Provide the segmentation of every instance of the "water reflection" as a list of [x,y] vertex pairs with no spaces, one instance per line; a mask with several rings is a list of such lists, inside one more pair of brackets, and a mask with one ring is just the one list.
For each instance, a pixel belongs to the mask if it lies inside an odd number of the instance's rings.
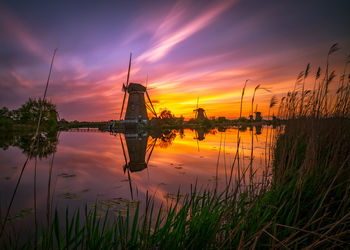
[[[36,188],[38,216],[45,215],[50,162],[51,158],[44,158],[55,152],[52,174],[51,202],[53,207],[74,209],[83,207],[86,203],[93,204],[98,200],[128,200],[141,201],[145,199],[147,191],[154,196],[155,204],[166,203],[179,191],[183,193],[189,192],[191,184],[197,183],[198,187],[217,187],[222,190],[227,182],[229,173],[233,173],[232,184],[238,175],[237,164],[231,169],[237,149],[237,140],[238,128],[208,130],[200,129],[171,130],[146,134],[127,133],[123,134],[96,133],[92,131],[88,132],[61,132],[58,145],[57,134],[41,134],[41,147],[35,150],[33,156],[41,157],[37,164]],[[0,135],[0,159],[0,202],[2,215],[8,205],[23,163],[28,153],[31,142],[31,135]],[[238,159],[241,172],[254,172],[257,179],[262,177],[267,156],[266,151],[270,142],[271,128],[268,136],[266,127],[253,127],[248,129],[241,126],[239,130],[239,155]],[[11,211],[14,215],[25,209],[33,208],[34,161],[33,159],[25,170]],[[28,225],[32,226],[33,220],[30,215],[26,215]],[[250,160],[253,155],[254,161]]]
[[[35,140],[34,132],[25,134],[23,133],[19,134],[11,133],[0,133],[0,148],[6,150],[11,146],[20,148],[23,151],[21,152],[31,159],[37,157],[41,158],[45,158],[57,151],[58,137],[58,131],[55,130],[51,131],[43,131],[38,134],[36,141]],[[31,144],[33,148],[32,151],[30,150]]]
[[[127,147],[127,151],[129,156],[129,160],[128,161],[126,157],[125,159],[125,164],[123,168],[125,173],[126,168],[132,172],[140,171],[146,168],[147,167],[146,158],[145,160],[147,149],[148,135],[146,134],[142,135],[134,134],[124,134],[125,139]],[[125,148],[123,142],[124,141],[121,141],[123,149],[123,154],[126,156]]]
[[[134,132],[124,133],[124,139],[126,144],[126,148],[124,145],[124,141],[122,139],[122,134],[119,134],[125,162],[125,164],[123,167],[124,173],[127,168],[132,172],[142,171],[146,168],[150,159],[155,146],[166,148],[170,146],[176,137],[176,130],[170,130],[168,131],[164,131],[159,133],[155,133],[150,136],[146,133],[142,134],[138,134]],[[151,140],[148,139],[151,137]],[[125,147],[127,150],[126,152]]]

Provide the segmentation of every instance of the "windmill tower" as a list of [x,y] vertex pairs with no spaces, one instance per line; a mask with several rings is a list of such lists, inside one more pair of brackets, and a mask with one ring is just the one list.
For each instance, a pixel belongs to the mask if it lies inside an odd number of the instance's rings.
[[[157,115],[154,108],[147,91],[147,88],[141,84],[137,83],[129,83],[131,64],[132,54],[130,53],[129,65],[126,84],[123,83],[122,91],[124,91],[124,94],[122,106],[120,114],[120,120],[122,120],[123,113],[127,92],[128,94],[128,102],[123,123],[127,126],[134,126],[141,122],[145,123],[149,121],[147,113],[147,109],[154,115],[157,117]],[[146,94],[149,104],[146,103],[145,98],[145,94]]]
[[197,99],[197,106],[195,110],[193,110],[195,113],[195,119],[198,120],[203,120],[207,119],[206,113],[204,109],[203,108],[199,108],[198,106],[199,100],[199,96]]

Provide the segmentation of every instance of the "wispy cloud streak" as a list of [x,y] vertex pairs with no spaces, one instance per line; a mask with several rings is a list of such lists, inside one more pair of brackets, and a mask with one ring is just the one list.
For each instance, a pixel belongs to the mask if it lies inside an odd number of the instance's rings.
[[175,46],[179,43],[183,41],[210,24],[222,13],[230,7],[236,1],[231,0],[229,1],[223,1],[213,7],[209,8],[193,20],[172,32],[168,33],[166,31],[175,27],[180,20],[185,7],[181,1],[181,4],[177,4],[165,20],[159,27],[155,35],[155,42],[152,47],[137,58],[138,61],[156,62],[162,58]]
[[22,45],[25,48],[36,56],[46,61],[50,62],[50,55],[45,51],[43,51],[42,47],[37,39],[34,38],[19,19],[8,10],[7,11],[6,7],[0,4],[0,25],[2,25],[8,33],[13,35]]

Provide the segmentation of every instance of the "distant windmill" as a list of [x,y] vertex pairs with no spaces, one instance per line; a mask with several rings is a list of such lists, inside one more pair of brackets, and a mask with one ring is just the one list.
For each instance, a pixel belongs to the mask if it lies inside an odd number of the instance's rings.
[[[124,91],[124,94],[122,106],[120,114],[120,120],[122,120],[125,101],[127,92],[129,94],[127,107],[126,109],[124,121],[125,124],[136,124],[140,122],[147,122],[149,119],[147,113],[147,109],[157,118],[157,114],[154,108],[148,93],[147,88],[142,85],[138,83],[129,83],[130,74],[132,57],[132,53],[130,53],[130,56],[126,84],[123,83],[122,91]],[[145,101],[145,92],[149,103],[148,105]]]
[[197,99],[197,106],[195,110],[193,110],[195,113],[195,119],[202,120],[207,119],[207,116],[205,110],[203,108],[199,108],[198,103],[199,105],[199,96]]

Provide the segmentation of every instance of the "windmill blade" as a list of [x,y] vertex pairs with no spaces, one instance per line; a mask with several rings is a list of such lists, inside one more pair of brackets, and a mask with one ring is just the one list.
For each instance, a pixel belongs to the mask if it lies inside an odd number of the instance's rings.
[[199,97],[197,97],[197,105],[196,109],[198,110],[199,106]]
[[124,95],[122,105],[120,115],[120,121],[122,118],[123,112],[126,96],[126,91],[125,86],[123,83]]
[[129,83],[130,71],[131,67],[132,53],[130,53],[130,57],[129,61],[128,72],[127,76],[126,89],[128,87]]
[[128,173],[128,177],[129,187],[131,195],[131,199],[134,200],[133,193],[133,191],[131,179],[129,168],[128,167],[127,175]]
[[127,168],[127,159],[124,146],[122,139],[121,134],[119,134],[122,147],[125,163],[125,167],[123,169],[125,174],[126,167],[128,171],[127,170],[128,177],[129,187],[131,195],[132,200],[134,199],[133,196],[133,191],[132,187],[131,178],[129,170],[129,168]]
[[152,138],[150,143],[147,144],[146,152],[149,152],[152,147],[154,143],[154,141],[158,138],[153,139],[155,138]]
[[154,148],[156,144],[157,140],[157,138],[156,138],[153,143],[152,146],[151,150],[149,154],[146,162],[148,168],[148,164],[151,156]]
[[129,63],[128,70],[126,85],[123,84],[123,88],[124,94],[122,106],[120,114],[120,121],[122,118],[122,116],[125,102],[127,89],[128,89],[129,81],[131,67],[132,53],[130,53]]
[[149,110],[156,118],[158,116],[156,114],[151,107],[146,103],[146,107],[148,111]]
[[[121,134],[119,134],[122,147],[124,157],[125,163],[126,167],[127,165],[127,157],[125,151],[124,145],[122,139]],[[124,171],[125,173],[125,170]]]
[[157,119],[157,117],[158,117],[153,105],[148,93],[147,88],[146,90],[146,95],[150,103],[151,107],[153,110],[153,112]]

